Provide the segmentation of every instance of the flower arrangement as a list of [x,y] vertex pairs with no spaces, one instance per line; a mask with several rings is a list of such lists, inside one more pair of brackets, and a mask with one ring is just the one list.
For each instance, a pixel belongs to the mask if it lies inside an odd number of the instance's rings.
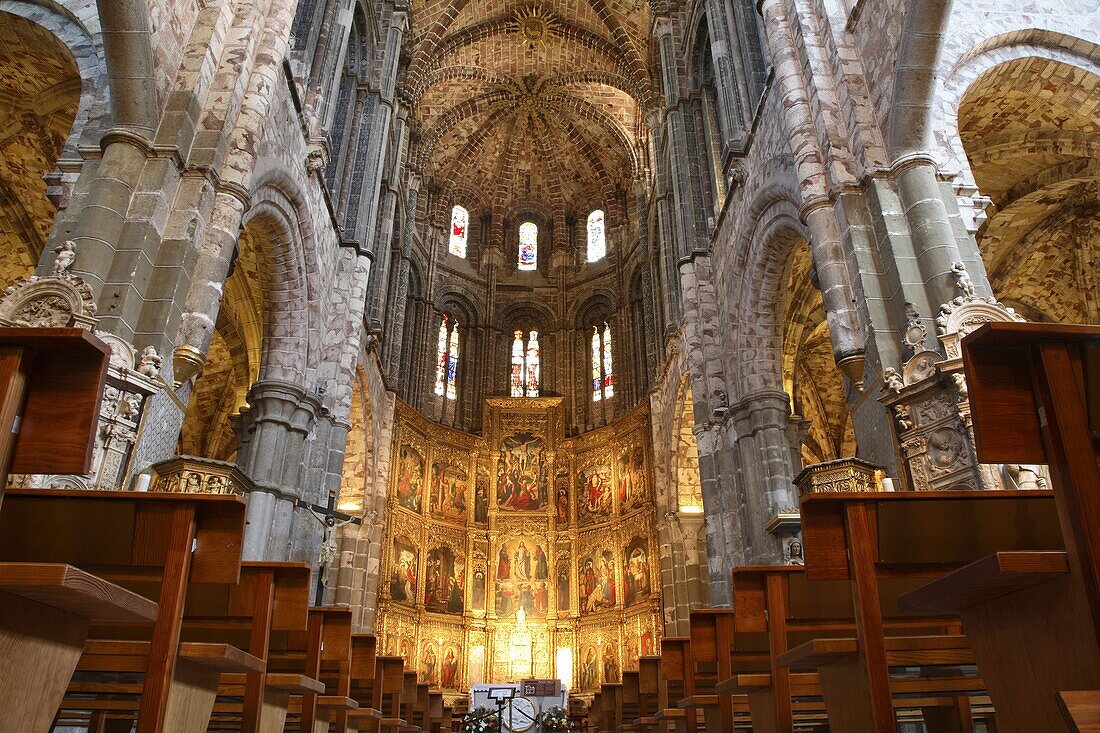
[[550,708],[542,714],[540,722],[544,731],[570,731],[574,730],[573,722],[569,717],[565,710],[560,707],[555,706]]
[[497,729],[495,711],[491,711],[484,707],[479,707],[474,711],[466,714],[463,718],[463,726],[462,730],[466,733],[496,733]]

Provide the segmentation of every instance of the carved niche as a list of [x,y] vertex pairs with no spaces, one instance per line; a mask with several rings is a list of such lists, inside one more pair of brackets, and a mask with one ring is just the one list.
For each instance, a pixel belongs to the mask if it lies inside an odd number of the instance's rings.
[[959,288],[963,294],[942,306],[935,320],[938,338],[945,352],[916,349],[900,371],[888,367],[883,374],[883,394],[878,398],[891,411],[895,438],[903,470],[903,479],[911,490],[966,490],[1006,488],[1002,467],[979,463],[975,454],[971,415],[961,355],[961,339],[984,323],[998,321],[1023,321],[1014,311],[992,298],[975,295],[965,268],[955,267],[955,273]]

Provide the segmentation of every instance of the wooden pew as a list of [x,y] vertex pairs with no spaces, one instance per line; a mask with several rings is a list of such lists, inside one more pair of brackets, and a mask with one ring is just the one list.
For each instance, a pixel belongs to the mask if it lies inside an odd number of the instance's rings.
[[618,727],[622,722],[622,683],[601,683],[600,690],[601,711],[600,722],[600,733],[617,733]]
[[141,596],[67,564],[0,562],[0,711],[0,731],[43,732],[49,730],[84,646],[91,622],[120,621],[152,625],[157,613],[156,604]]
[[639,657],[639,716],[637,722],[640,733],[655,733],[657,726],[656,715],[659,709],[658,690],[660,674],[661,659],[660,655],[653,655]]
[[[190,674],[193,711],[205,710],[207,718],[214,705],[214,694],[243,700],[232,712],[221,711],[207,726],[199,715],[192,724],[199,729],[247,731],[282,730],[289,693],[319,685],[315,680],[304,681],[301,675],[264,675],[272,636],[286,632],[305,631],[309,594],[309,566],[298,563],[244,562],[241,566],[240,582],[235,586],[193,583],[188,585],[180,639],[190,650],[190,659],[183,659],[177,664],[202,666],[205,671],[193,668]],[[148,629],[118,624],[93,626],[94,641],[89,643],[77,669],[81,679],[70,685],[66,706],[74,708],[65,717],[71,722],[80,719],[79,710],[89,711],[98,704],[88,699],[89,694],[107,695],[116,702],[126,693],[134,700],[134,713],[141,693],[141,683],[124,679],[140,669],[150,645]],[[156,593],[149,583],[133,581],[133,586],[145,594]],[[260,664],[237,653],[243,650]],[[177,721],[183,716],[169,715]]]
[[[743,673],[719,685],[719,692],[742,692],[748,695],[754,730],[793,732],[797,709],[803,722],[817,720],[825,708],[805,701],[796,706],[791,698],[820,698],[822,694],[817,669],[810,665],[805,673],[797,674],[778,662],[790,649],[819,638],[835,642],[855,634],[854,610],[848,581],[808,581],[802,567],[787,566],[737,567],[732,574],[733,601],[736,610],[735,635],[766,634],[770,663],[755,673]],[[969,693],[983,689],[980,678],[958,674],[927,679],[890,679],[895,708],[921,708],[929,732],[971,730]],[[941,644],[940,650],[926,649],[925,660],[955,666],[968,654],[957,636],[958,620],[950,615],[916,618],[896,615],[888,601],[882,607],[884,633],[889,637],[935,636],[954,635],[953,641],[927,642],[929,646]],[[820,648],[806,647],[821,660]],[[922,705],[919,696],[924,696],[930,704]],[[899,657],[897,650],[887,652]]]
[[678,733],[695,732],[697,711],[693,707],[683,708],[679,706],[680,701],[692,695],[691,682],[688,673],[690,663],[690,638],[666,637],[661,640],[661,662],[658,681],[658,708],[655,717],[662,732],[671,731]]
[[736,640],[733,632],[735,612],[727,609],[693,610],[690,614],[690,636],[689,655],[685,669],[685,696],[677,703],[680,709],[702,711],[702,728],[708,733],[717,733],[734,730],[735,715],[745,716],[748,712],[747,699],[744,695],[718,695],[717,685],[747,665],[757,666],[767,660],[766,648],[755,640],[745,643]]
[[1080,730],[1100,704],[1100,601],[1100,361],[1100,327],[1058,324],[990,323],[969,334],[961,343],[979,460],[987,462],[1049,465],[1054,499],[1067,552],[1012,552],[1021,548],[1003,547],[903,597],[901,604],[911,612],[959,612],[988,686],[1002,732]]
[[639,730],[637,720],[640,716],[640,670],[623,669],[621,674],[622,684],[622,712],[617,728],[618,733],[635,733]]
[[7,491],[0,517],[0,562],[43,562],[76,564],[84,570],[126,588],[130,584],[156,583],[158,610],[143,670],[145,681],[139,707],[138,733],[158,733],[169,730],[167,716],[173,685],[186,589],[189,582],[236,584],[239,578],[241,545],[245,518],[245,504],[233,496],[60,490],[15,489]]
[[855,654],[826,654],[809,641],[779,657],[779,663],[802,668],[812,661],[817,667],[833,733],[848,731],[894,733],[896,726],[889,674],[891,648],[915,664],[926,664],[951,653],[944,645],[954,644],[960,660],[966,658],[956,641],[914,640],[907,642],[894,638],[888,648],[883,615],[898,615],[897,597],[996,549],[1060,550],[1062,541],[1050,492],[1043,491],[963,492],[898,492],[807,495],[802,500],[803,535],[806,541],[806,578],[811,581],[838,580],[850,582],[855,620]]

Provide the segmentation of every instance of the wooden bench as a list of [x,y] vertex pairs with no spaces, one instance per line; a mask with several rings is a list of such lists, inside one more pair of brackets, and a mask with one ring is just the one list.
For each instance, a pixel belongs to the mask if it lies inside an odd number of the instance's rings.
[[822,682],[830,724],[834,733],[848,731],[894,732],[896,725],[890,683],[884,616],[901,615],[896,601],[901,595],[997,549],[1061,550],[1062,541],[1050,491],[986,491],[817,494],[802,497],[803,534],[807,547],[805,577],[811,581],[848,581],[851,589],[858,654],[841,662],[851,673],[830,675],[830,683]]
[[0,516],[0,562],[40,562],[73,564],[121,587],[156,587],[157,618],[152,627],[138,718],[138,733],[159,733],[168,729],[166,717],[174,673],[188,583],[236,584],[239,578],[241,546],[245,519],[245,505],[239,498],[226,496],[63,490],[14,489],[7,492]]
[[995,323],[982,326],[964,339],[962,345],[978,458],[986,462],[1049,465],[1065,552],[1036,552],[1039,548],[1002,547],[903,597],[900,604],[909,612],[946,611],[959,613],[997,710],[1000,731],[1068,731],[1088,727],[1100,684],[1100,407],[1100,327],[1057,324]]
[[666,637],[661,640],[661,660],[658,679],[658,708],[654,716],[658,723],[679,733],[685,733],[696,730],[696,710],[692,708],[682,708],[678,706],[682,699],[692,696],[691,683],[687,671],[690,664],[690,638]]
[[0,562],[0,711],[0,731],[44,732],[49,730],[84,647],[91,622],[120,621],[152,625],[157,613],[157,604],[141,596],[67,564]]

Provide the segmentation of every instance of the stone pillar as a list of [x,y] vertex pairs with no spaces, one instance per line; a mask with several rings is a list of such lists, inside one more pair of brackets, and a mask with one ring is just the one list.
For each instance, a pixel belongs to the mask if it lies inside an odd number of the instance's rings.
[[388,320],[390,327],[391,339],[383,346],[387,378],[390,384],[397,384],[400,380],[401,370],[409,367],[400,363],[404,336],[413,241],[415,232],[420,182],[419,176],[410,176],[406,191],[406,216],[402,236],[400,261],[398,268],[397,283]]
[[249,497],[248,520],[243,555],[248,560],[288,560],[293,554],[293,527],[307,509],[292,506],[294,499],[315,500],[315,495],[305,495],[304,474],[309,433],[314,427],[321,410],[320,401],[300,386],[278,381],[257,381],[247,393],[250,408],[245,419],[244,431],[248,434],[248,449],[238,457],[238,465],[256,483],[256,491]]
[[[381,72],[378,103],[371,120],[362,179],[360,201],[349,204],[349,219],[353,209],[360,214],[354,221],[353,238],[361,242],[362,251],[371,253],[374,258],[373,270],[378,264],[374,249],[376,235],[383,168],[388,147],[394,112],[396,79],[398,71],[398,64],[404,33],[407,26],[407,14],[403,11],[396,11],[390,17]],[[360,145],[364,144],[360,137]]]
[[776,84],[781,94],[804,205],[801,214],[810,232],[810,248],[821,291],[831,338],[834,360],[852,382],[862,381],[863,336],[853,304],[852,284],[837,218],[829,191],[833,185],[817,138],[809,97],[797,51],[799,46],[793,35],[784,0],[761,0],[760,8],[767,34],[769,52],[775,67]]
[[737,71],[732,58],[732,51],[728,36],[730,26],[727,19],[723,0],[706,0],[706,10],[710,41],[710,50],[713,60],[718,97],[720,106],[719,121],[722,133],[723,149],[729,149],[739,137],[740,127],[746,116],[742,108],[736,86]]
[[748,546],[749,562],[756,564],[770,564],[780,562],[782,549],[774,537],[770,536],[766,528],[783,508],[798,506],[798,498],[793,483],[794,472],[791,463],[791,446],[788,434],[789,397],[786,393],[777,391],[763,391],[745,397],[731,409],[737,436],[736,442],[741,458],[743,500],[746,508],[747,532],[744,539]]

